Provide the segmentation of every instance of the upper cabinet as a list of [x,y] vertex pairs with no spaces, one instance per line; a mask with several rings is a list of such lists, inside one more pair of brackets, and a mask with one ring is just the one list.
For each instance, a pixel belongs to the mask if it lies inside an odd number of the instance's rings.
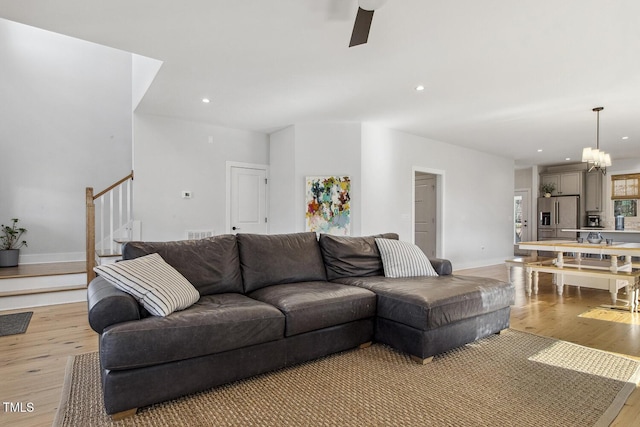
[[627,174],[625,175],[612,175],[611,179],[612,183],[612,194],[611,198],[615,200],[626,199],[636,199],[640,198],[640,174]]
[[551,195],[580,195],[582,188],[582,180],[583,172],[579,171],[569,171],[571,172],[553,173],[540,174],[541,184],[551,183],[555,184],[556,189]]
[[603,211],[602,189],[603,183],[603,175],[598,171],[593,171],[589,173],[586,173],[585,180],[585,211],[598,212]]

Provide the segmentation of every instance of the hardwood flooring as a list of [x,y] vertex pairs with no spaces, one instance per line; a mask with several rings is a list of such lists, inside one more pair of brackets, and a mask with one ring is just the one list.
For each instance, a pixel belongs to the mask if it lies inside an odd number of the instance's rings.
[[[75,303],[16,310],[4,311],[0,314],[8,314],[26,311],[34,311],[31,321],[25,334],[0,337],[0,399],[3,405],[0,409],[0,426],[51,426],[59,403],[67,360],[70,355],[97,351],[98,347],[97,335],[90,329],[87,319],[87,303]],[[14,409],[19,412],[11,412],[10,403],[14,403]],[[33,404],[30,412],[28,403]]]
[[[0,426],[50,426],[54,418],[59,402],[68,355],[97,351],[98,345],[97,336],[88,326],[86,302],[0,312],[4,314],[32,310],[34,314],[26,334],[0,337],[0,402]],[[558,296],[548,274],[541,274],[539,294],[528,298],[524,291],[524,279],[522,269],[514,267],[512,277],[517,289],[516,304],[512,307],[511,322],[512,328],[629,356],[640,360],[640,314],[611,310],[598,310],[599,305],[611,303],[608,292],[567,286],[563,296]],[[640,426],[640,389],[636,389],[627,402],[612,426]],[[503,280],[508,279],[504,264],[482,268],[457,271],[456,274],[492,277]],[[8,402],[14,403],[14,409],[22,408],[23,412],[9,412]],[[29,401],[33,406],[33,410],[29,412]]]

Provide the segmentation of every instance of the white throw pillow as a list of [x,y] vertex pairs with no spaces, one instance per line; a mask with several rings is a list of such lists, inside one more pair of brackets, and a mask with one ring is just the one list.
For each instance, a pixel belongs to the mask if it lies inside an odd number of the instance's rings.
[[375,240],[381,256],[385,276],[395,278],[404,277],[427,276],[439,276],[427,257],[418,246],[410,243],[392,239],[376,238]]
[[159,254],[155,253],[149,255],[112,264],[103,265],[95,267],[94,271],[121,290],[130,294],[152,315],[165,317],[175,311],[182,310],[194,304],[200,297],[199,292],[189,281],[170,265],[169,266]]

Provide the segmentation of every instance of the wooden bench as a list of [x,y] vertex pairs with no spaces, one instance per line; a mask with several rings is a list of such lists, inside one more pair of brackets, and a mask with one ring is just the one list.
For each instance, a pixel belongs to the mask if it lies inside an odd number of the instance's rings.
[[[563,295],[563,289],[565,284],[590,288],[607,290],[610,292],[613,305],[615,306],[618,299],[617,294],[619,289],[625,288],[629,297],[629,301],[620,300],[627,304],[631,312],[638,311],[638,300],[640,288],[640,270],[622,271],[614,271],[591,268],[587,266],[579,268],[571,267],[560,267],[552,265],[527,265],[526,270],[528,276],[533,275],[534,294],[538,292],[538,273],[541,272],[554,274],[556,282],[557,290],[559,295]],[[531,288],[527,287],[527,294],[531,296]],[[532,280],[528,280],[529,287]],[[567,284],[567,279],[571,282]]]
[[[508,283],[512,283],[511,268],[514,267],[521,267],[526,270],[526,266],[533,266],[552,265],[555,259],[556,258],[551,257],[530,256],[526,257],[518,257],[512,258],[505,260],[505,263],[507,270]],[[530,281],[531,277],[529,274],[525,274],[525,279],[527,282],[527,288],[530,289],[531,285]]]

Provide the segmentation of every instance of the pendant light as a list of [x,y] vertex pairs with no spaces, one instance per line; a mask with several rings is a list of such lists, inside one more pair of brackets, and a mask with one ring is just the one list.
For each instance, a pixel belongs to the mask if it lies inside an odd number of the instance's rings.
[[582,162],[586,162],[588,166],[588,173],[595,169],[606,175],[606,167],[612,166],[610,154],[609,154],[599,149],[599,114],[603,109],[605,107],[597,107],[592,109],[597,115],[597,124],[596,147],[595,149],[588,147],[584,148],[582,154]]

